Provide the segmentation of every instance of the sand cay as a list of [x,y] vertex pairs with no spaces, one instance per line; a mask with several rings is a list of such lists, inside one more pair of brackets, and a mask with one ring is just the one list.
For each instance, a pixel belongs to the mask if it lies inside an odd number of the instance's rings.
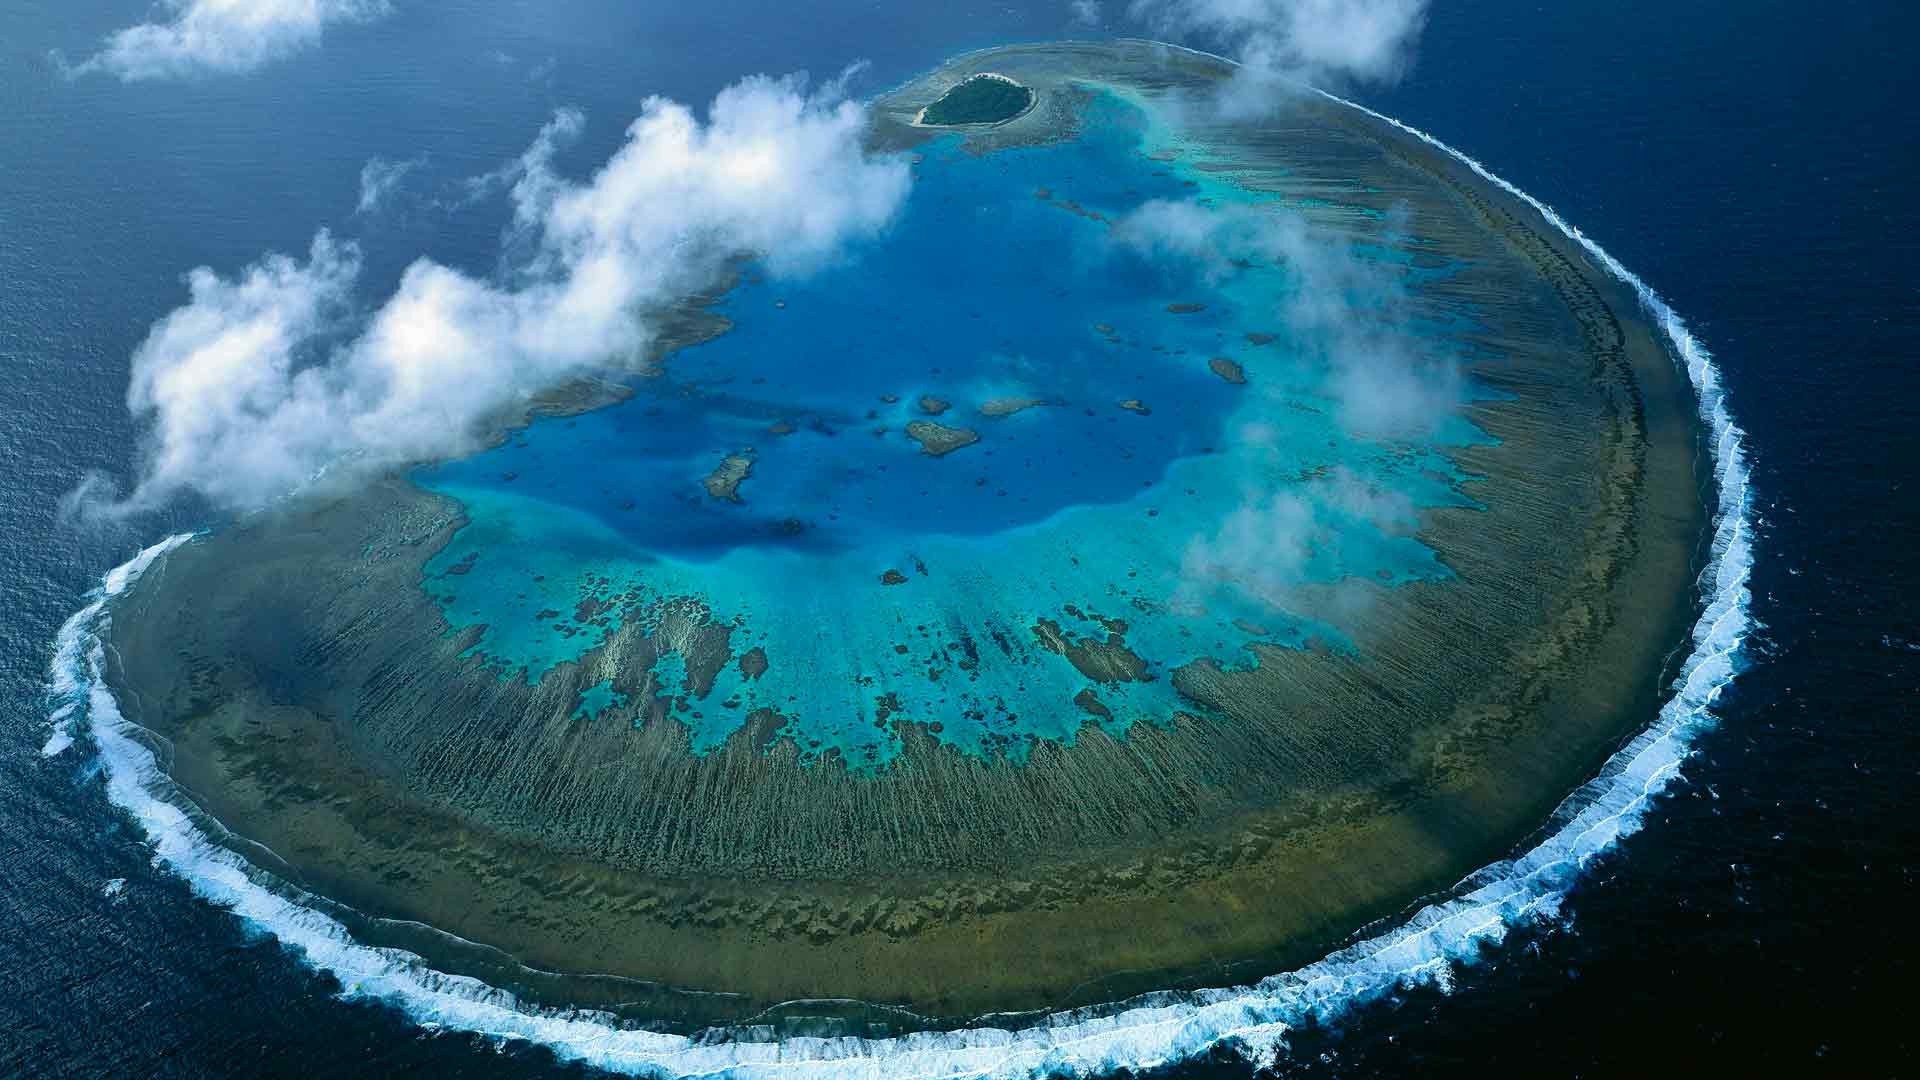
[[[1371,569],[1288,589],[1286,613],[1219,615],[1239,637],[1178,652],[1162,626],[1205,598],[1127,590],[1127,566],[1068,602],[945,626],[902,618],[892,645],[865,658],[861,726],[888,734],[895,755],[868,766],[806,743],[808,709],[748,694],[818,669],[757,642],[752,619],[713,596],[645,593],[583,562],[577,598],[539,621],[577,654],[535,674],[488,653],[505,628],[450,621],[450,599],[472,575],[428,571],[465,533],[473,508],[401,475],[357,493],[252,517],[169,553],[115,607],[109,677],[129,717],[153,734],[183,800],[223,823],[235,848],[287,883],[339,902],[355,933],[551,1003],[603,1006],[665,1028],[796,1019],[860,1034],[1256,977],[1309,957],[1508,851],[1645,719],[1690,611],[1691,564],[1705,527],[1694,402],[1636,299],[1524,206],[1414,139],[1336,102],[1303,98],[1285,126],[1169,125],[1167,103],[1209,90],[1228,74],[1217,61],[1140,42],[998,48],[956,59],[875,104],[874,146],[918,153],[957,138],[974,158],[1094,137],[1089,105],[1103,94],[1136,104],[1182,152],[1148,166],[1265,196],[1304,196],[1311,227],[1366,241],[1374,218],[1342,211],[1403,209],[1423,257],[1445,267],[1413,295],[1424,316],[1475,315],[1470,376],[1494,391],[1461,407],[1484,439],[1440,446],[1462,498],[1413,512],[1401,538],[1433,553],[1434,573],[1382,582]],[[1285,361],[1281,327],[1226,324],[1232,297],[1178,297],[1138,311],[1217,338],[1231,371],[1085,330],[1088,346],[1183,371],[1234,409],[1256,409]],[[1097,385],[1072,408],[1037,409],[937,467],[966,485],[1023,494],[998,435],[1093,409],[1127,441],[1177,421],[1176,397]],[[1006,713],[1072,717],[1072,738],[1024,738],[1016,717],[984,752],[956,741],[921,696],[999,666],[1065,691],[1008,702]],[[1179,511],[1184,485],[1164,484],[1100,509],[1106,532],[1061,535],[1058,563],[1002,565],[1003,577],[1075,581],[1073,565],[1120,548],[1179,560],[1183,541],[1152,539]],[[941,590],[991,591],[988,572],[955,585],[932,537],[860,567],[861,588],[835,603],[899,612]],[[681,491],[738,518],[782,482],[773,450],[706,452]],[[915,119],[957,84],[988,70],[1015,79],[1034,99],[1012,120],[936,137]],[[947,453],[964,430],[916,419],[901,453]],[[695,746],[695,732],[732,699],[742,719],[717,746]],[[1125,726],[1131,704],[1161,693],[1177,704]],[[1301,461],[1302,483],[1324,482],[1341,463]],[[1177,467],[1206,468],[1212,432]],[[781,447],[830,436],[794,430]]]

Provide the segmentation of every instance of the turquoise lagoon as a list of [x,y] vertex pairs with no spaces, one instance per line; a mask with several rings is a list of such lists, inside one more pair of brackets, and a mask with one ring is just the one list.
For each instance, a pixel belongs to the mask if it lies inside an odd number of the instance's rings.
[[[1068,741],[1089,721],[1116,732],[1196,707],[1173,691],[1171,669],[1200,657],[1252,665],[1249,643],[1350,648],[1340,629],[1289,611],[1288,586],[1348,581],[1368,589],[1447,577],[1448,569],[1413,534],[1420,508],[1469,504],[1446,448],[1487,438],[1456,415],[1423,439],[1370,440],[1345,432],[1335,416],[1324,354],[1283,323],[1279,298],[1298,286],[1286,266],[1241,266],[1224,278],[1191,260],[1115,245],[1110,224],[1150,200],[1261,204],[1264,213],[1300,212],[1159,154],[1177,142],[1141,105],[1101,93],[1075,141],[975,155],[955,135],[925,145],[907,207],[885,237],[802,279],[748,275],[716,308],[735,325],[719,338],[671,355],[661,376],[633,380],[633,398],[584,416],[539,420],[490,452],[417,472],[419,483],[461,502],[470,521],[428,566],[424,583],[455,627],[485,625],[476,648],[503,676],[533,679],[603,643],[626,619],[656,619],[661,602],[694,603],[731,627],[734,655],[762,648],[769,667],[756,677],[729,663],[708,695],[690,700],[682,657],[666,652],[654,673],[701,753],[721,744],[756,708],[775,708],[805,755],[837,751],[854,768],[886,763],[901,745],[888,717],[916,720],[962,751],[1023,757],[1036,739]],[[1039,647],[1034,627],[1045,618],[1068,636],[1103,640],[1123,620],[1125,645],[1148,662],[1144,679],[1095,685],[1064,657]],[[904,430],[918,419],[976,431],[980,441],[936,457]],[[731,453],[753,461],[735,502],[710,495],[702,481]],[[604,680],[579,695],[578,722],[617,722],[622,697]],[[982,413],[988,401],[1044,401],[1005,416]],[[1224,356],[1245,371],[1243,384],[1224,379],[1208,362]],[[1364,255],[1422,274],[1386,247]],[[1092,689],[1105,716],[1074,703]],[[1445,327],[1420,330],[1444,348]],[[949,404],[930,416],[923,396]]]

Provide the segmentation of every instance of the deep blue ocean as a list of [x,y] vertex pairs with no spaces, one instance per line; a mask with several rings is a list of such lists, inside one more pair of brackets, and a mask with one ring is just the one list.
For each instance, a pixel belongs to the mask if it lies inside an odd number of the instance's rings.
[[[1752,453],[1758,534],[1752,659],[1671,795],[1572,894],[1562,925],[1519,932],[1439,989],[1414,990],[1295,1037],[1281,1076],[1366,1076],[1523,1070],[1533,1076],[1756,1068],[1799,1075],[1900,1074],[1915,1046],[1901,1012],[1920,954],[1907,927],[1920,895],[1920,475],[1920,64],[1920,8],[1891,0],[1437,1],[1410,76],[1358,98],[1449,141],[1556,208],[1667,297],[1716,356]],[[143,85],[61,77],[48,52],[82,56],[106,33],[147,13],[137,2],[5,3],[0,15],[0,1075],[548,1074],[559,1069],[543,1050],[424,1031],[382,1007],[336,1001],[329,982],[161,872],[78,756],[44,760],[46,669],[55,632],[103,572],[162,534],[200,519],[192,506],[111,532],[60,525],[55,502],[90,469],[128,476],[136,439],[124,406],[128,359],[151,323],[186,299],[181,274],[203,263],[230,274],[267,250],[302,251],[323,223],[365,246],[368,289],[384,293],[416,254],[485,272],[498,253],[504,206],[461,202],[461,183],[520,152],[557,105],[583,107],[589,125],[563,167],[602,161],[647,94],[701,102],[743,73],[808,69],[823,77],[863,58],[870,93],[966,48],[1075,33],[1067,4],[768,3],[764,0],[396,3],[395,13],[251,75]],[[422,163],[379,216],[355,216],[359,169],[372,156]],[[1226,1052],[1177,1075],[1247,1075]]]

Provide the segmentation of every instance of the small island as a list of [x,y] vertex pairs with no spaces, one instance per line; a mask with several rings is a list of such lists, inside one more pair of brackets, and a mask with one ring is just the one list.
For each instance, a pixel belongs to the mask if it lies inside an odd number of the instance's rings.
[[919,114],[918,123],[929,126],[987,125],[1007,122],[1025,113],[1034,104],[1035,94],[1031,89],[1008,77],[993,73],[979,73],[957,84]]

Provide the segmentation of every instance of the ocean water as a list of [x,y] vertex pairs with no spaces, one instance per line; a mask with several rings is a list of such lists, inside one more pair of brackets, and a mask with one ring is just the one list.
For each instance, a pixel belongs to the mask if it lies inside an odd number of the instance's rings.
[[[1913,465],[1916,455],[1916,146],[1912,10],[1892,3],[1655,4],[1439,5],[1409,82],[1363,100],[1445,138],[1557,208],[1665,295],[1718,357],[1729,406],[1749,435],[1755,529],[1750,663],[1641,831],[1588,867],[1550,924],[1510,935],[1446,976],[1292,1034],[1279,1074],[1351,1076],[1475,1072],[1511,1065],[1548,1073],[1610,1074],[1677,1059],[1844,1075],[1897,1070],[1911,1039],[1876,1007],[1911,984],[1917,754]],[[46,672],[59,629],[106,570],[197,514],[105,535],[61,528],[52,504],[88,467],[126,473],[133,437],[121,406],[126,358],[151,321],[184,298],[179,273],[202,262],[230,271],[268,248],[299,251],[322,222],[363,238],[377,280],[422,250],[484,269],[497,244],[498,208],[435,213],[430,205],[521,148],[554,104],[585,104],[594,120],[581,161],[601,155],[640,96],[657,90],[699,99],[744,70],[837,67],[865,55],[882,85],[964,47],[1064,32],[1066,10],[817,4],[804,20],[763,4],[714,3],[693,11],[625,5],[450,4],[400,13],[254,77],[163,88],[60,82],[43,61],[49,47],[75,53],[134,13],[107,3],[0,10],[0,406],[0,590],[0,730],[0,1072],[47,1075],[458,1072],[522,1076],[569,1070],[542,1048],[422,1029],[382,1005],[335,1000],[336,985],[154,867],[137,830],[107,802],[98,767],[74,755],[44,760]],[[428,162],[390,218],[354,220],[355,177],[371,155]],[[1224,1050],[1216,1063],[1167,1070],[1245,1075],[1249,1067]]]
[[[1192,155],[1165,165],[1148,155],[1182,148],[1141,105],[1104,93],[1088,103],[1075,141],[975,156],[946,136],[922,150],[904,212],[884,236],[821,272],[778,280],[757,269],[713,309],[734,325],[725,335],[675,354],[629,401],[582,416],[538,421],[497,449],[420,472],[421,483],[459,501],[469,522],[428,566],[423,588],[440,598],[454,629],[485,627],[475,647],[506,677],[537,679],[665,602],[697,598],[730,633],[735,654],[758,648],[772,666],[750,676],[730,663],[705,693],[693,691],[678,653],[662,657],[678,674],[654,673],[702,754],[722,744],[756,709],[777,708],[805,758],[836,751],[855,769],[888,762],[901,745],[887,713],[909,716],[962,750],[1024,757],[1035,738],[1070,743],[1086,714],[1071,704],[1088,679],[1032,643],[1036,619],[1060,619],[1068,636],[1107,636],[1097,618],[1122,619],[1128,646],[1148,660],[1147,678],[1099,687],[1109,732],[1194,707],[1172,691],[1171,669],[1207,655],[1254,665],[1248,644],[1347,646],[1340,628],[1291,613],[1273,594],[1296,585],[1362,581],[1381,589],[1450,575],[1410,528],[1419,509],[1469,504],[1445,447],[1489,439],[1457,414],[1424,433],[1358,438],[1342,422],[1326,357],[1284,323],[1271,298],[1305,287],[1284,263],[1223,274],[1200,259],[1116,242],[1111,224],[1155,201],[1242,208],[1272,202],[1207,173]],[[1192,575],[1182,556],[1284,493],[1325,526],[1329,538],[1254,591]],[[908,426],[930,420],[924,397],[944,402],[934,420],[978,434],[978,443],[938,456],[921,451]],[[731,499],[711,496],[702,480],[730,453],[752,461]],[[588,597],[612,610],[593,625],[565,619]],[[1371,516],[1344,493],[1358,488],[1389,511]],[[1243,372],[1235,385],[1208,367],[1224,356]],[[1456,339],[1428,331],[1433,350],[1464,349]],[[986,411],[1005,401],[1037,402],[1008,416]],[[1385,248],[1353,257],[1384,262]]]

